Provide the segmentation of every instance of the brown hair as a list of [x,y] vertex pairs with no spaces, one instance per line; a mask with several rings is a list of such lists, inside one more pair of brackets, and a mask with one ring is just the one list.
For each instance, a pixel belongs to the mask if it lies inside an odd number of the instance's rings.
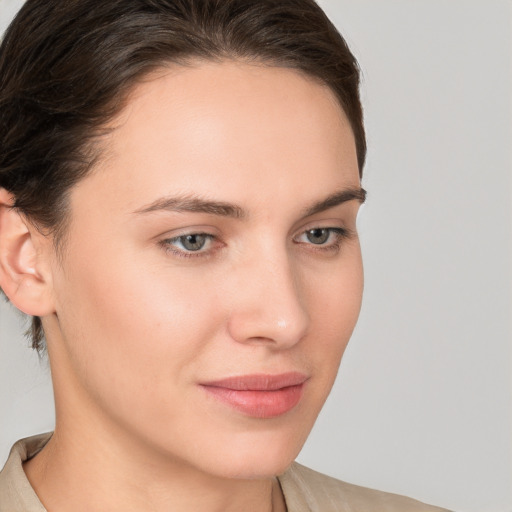
[[[92,168],[96,157],[93,142],[107,122],[122,109],[127,93],[144,75],[169,62],[183,64],[195,59],[245,59],[299,70],[329,86],[335,94],[350,122],[355,138],[360,174],[365,160],[366,146],[359,92],[359,68],[345,41],[314,0],[107,0],[27,0],[7,31],[0,47],[0,186],[14,195],[16,208],[36,225],[52,234],[57,247],[65,231],[68,191]],[[34,316],[30,333],[33,348],[40,349],[44,335],[40,319]]]

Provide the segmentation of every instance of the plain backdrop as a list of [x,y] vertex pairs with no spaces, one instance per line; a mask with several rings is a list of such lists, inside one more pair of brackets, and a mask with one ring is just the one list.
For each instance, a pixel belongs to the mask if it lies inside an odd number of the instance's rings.
[[[410,496],[462,512],[512,512],[512,401],[511,298],[512,268],[511,233],[512,2],[504,0],[322,0],[321,4],[347,40],[361,63],[369,155],[363,184],[370,194],[359,220],[366,274],[365,297],[360,322],[346,352],[337,383],[298,461],[342,479]],[[3,303],[0,307],[0,467],[6,459],[10,445],[19,438],[53,428],[52,396],[48,366],[27,348],[21,317]],[[0,27],[2,32],[22,2],[18,0],[0,0]]]

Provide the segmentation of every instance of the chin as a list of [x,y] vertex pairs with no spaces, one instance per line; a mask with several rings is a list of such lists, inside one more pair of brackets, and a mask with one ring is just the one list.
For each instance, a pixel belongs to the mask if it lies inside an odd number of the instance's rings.
[[[264,432],[239,434],[232,437],[230,442],[218,445],[220,453],[210,452],[210,471],[216,473],[219,477],[249,479],[272,478],[285,472],[295,459],[300,451],[310,430],[301,433],[298,427],[292,433],[287,429],[274,431],[270,429]],[[203,451],[203,460],[205,455]]]
[[286,454],[276,453],[267,449],[266,453],[260,454],[258,456],[241,458],[237,457],[232,458],[228,457],[220,464],[216,467],[216,472],[219,477],[251,480],[254,479],[267,479],[280,475],[285,472],[294,460],[297,454],[290,455]]

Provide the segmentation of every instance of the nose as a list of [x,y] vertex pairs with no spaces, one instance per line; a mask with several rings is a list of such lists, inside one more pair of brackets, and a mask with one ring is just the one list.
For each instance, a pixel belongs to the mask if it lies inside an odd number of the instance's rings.
[[298,269],[294,270],[286,255],[254,258],[239,268],[244,268],[238,274],[235,284],[234,298],[229,316],[228,327],[230,336],[239,343],[251,344],[266,343],[277,349],[284,349],[289,348],[298,343],[305,335],[309,326],[309,317],[301,287]]

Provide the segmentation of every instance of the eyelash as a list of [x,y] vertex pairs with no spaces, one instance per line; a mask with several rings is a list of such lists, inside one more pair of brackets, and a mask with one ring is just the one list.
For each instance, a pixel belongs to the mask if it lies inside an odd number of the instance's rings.
[[[181,240],[189,236],[205,236],[210,244],[218,238],[214,235],[201,232],[190,232],[175,237],[165,239],[160,242],[165,251],[181,258],[207,258],[213,256],[216,250],[212,249],[203,250],[202,248],[196,251],[176,248],[174,244],[178,243],[182,243]],[[311,242],[302,242],[296,241],[297,236],[293,238],[294,243],[299,244],[309,245],[313,251],[326,253],[328,252],[335,253],[339,252],[343,241],[353,238],[353,234],[349,229],[338,227],[312,227],[300,233],[300,236],[304,236],[316,230],[329,230],[329,236],[328,240],[334,235],[335,239],[332,243],[326,244],[315,244]]]

